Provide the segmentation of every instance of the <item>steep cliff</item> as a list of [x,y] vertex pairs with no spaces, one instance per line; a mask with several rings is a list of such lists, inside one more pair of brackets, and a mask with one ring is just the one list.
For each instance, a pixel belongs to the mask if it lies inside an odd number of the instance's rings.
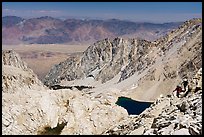
[[[115,38],[114,40],[106,39],[99,41],[91,46],[84,52],[82,56],[70,58],[65,61],[60,63],[59,65],[55,65],[50,71],[48,75],[45,78],[45,85],[49,85],[59,84],[60,80],[65,80],[69,81],[82,78],[86,78],[91,76],[96,80],[98,81],[101,80],[102,84],[111,79],[120,72],[129,64],[133,62],[133,60],[141,60],[139,59],[142,55],[147,53],[150,48],[154,45],[147,41],[143,40],[127,39],[125,40],[121,38]],[[152,62],[149,61],[147,64]]]

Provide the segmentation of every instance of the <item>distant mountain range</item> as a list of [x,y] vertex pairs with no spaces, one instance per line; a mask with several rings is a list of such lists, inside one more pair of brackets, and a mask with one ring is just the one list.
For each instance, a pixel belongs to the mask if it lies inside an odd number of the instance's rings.
[[176,22],[159,24],[151,23],[140,23],[134,22],[115,19],[105,20],[71,19],[62,20],[55,18],[49,17],[47,16],[38,18],[24,19],[20,17],[12,16],[6,16],[2,18],[2,43],[5,44],[46,44],[69,43],[85,43],[89,44],[105,38],[126,37],[139,38],[148,40],[152,41],[164,35],[171,30],[177,28],[183,22]]

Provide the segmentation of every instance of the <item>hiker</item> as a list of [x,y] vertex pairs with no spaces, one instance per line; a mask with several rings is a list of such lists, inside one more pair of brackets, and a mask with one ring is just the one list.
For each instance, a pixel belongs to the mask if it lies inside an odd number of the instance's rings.
[[179,95],[182,91],[182,89],[180,85],[177,85],[176,89],[172,92],[175,92],[176,90],[176,95],[179,99]]
[[182,90],[186,92],[188,91],[188,80],[185,78],[182,83],[183,85],[183,89]]

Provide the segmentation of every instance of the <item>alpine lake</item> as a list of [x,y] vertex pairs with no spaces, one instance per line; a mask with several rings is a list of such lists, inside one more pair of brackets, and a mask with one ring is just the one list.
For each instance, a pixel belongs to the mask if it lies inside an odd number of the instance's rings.
[[138,115],[143,112],[146,108],[151,107],[149,106],[153,103],[149,102],[141,102],[130,99],[132,98],[122,97],[118,97],[118,99],[116,103],[118,105],[126,109],[129,115]]

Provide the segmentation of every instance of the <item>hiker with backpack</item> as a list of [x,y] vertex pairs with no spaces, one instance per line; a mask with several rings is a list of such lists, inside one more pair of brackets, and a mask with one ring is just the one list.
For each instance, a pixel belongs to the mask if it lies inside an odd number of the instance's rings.
[[177,85],[176,89],[172,92],[175,93],[176,91],[176,95],[179,99],[179,96],[182,91],[182,89],[180,85]]
[[184,78],[182,84],[181,82],[182,86],[181,85],[177,85],[176,89],[172,92],[175,92],[176,90],[176,95],[178,98],[181,97],[185,97],[188,93],[189,92],[188,87],[188,82],[187,78]]
[[188,92],[188,82],[187,78],[184,78],[182,83],[183,85],[183,89],[182,90],[186,92],[187,90]]

